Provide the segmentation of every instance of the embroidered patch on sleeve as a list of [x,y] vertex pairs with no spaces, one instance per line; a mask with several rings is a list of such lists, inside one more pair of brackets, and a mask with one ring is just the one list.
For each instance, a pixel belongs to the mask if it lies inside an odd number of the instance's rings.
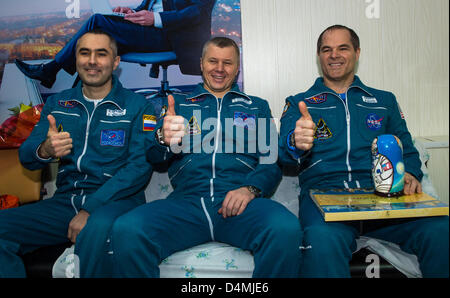
[[101,140],[100,145],[103,146],[107,146],[120,147],[124,146],[125,142],[125,131],[123,130],[102,130],[101,133]]
[[154,131],[156,124],[156,117],[153,115],[145,115],[144,113],[143,118],[143,131],[150,131],[150,132]]
[[168,109],[166,105],[163,105],[161,109],[161,111],[159,117],[160,118],[164,117],[167,111],[167,109]]
[[290,102],[287,102],[285,105],[284,109],[283,110],[281,118],[283,118],[288,110],[289,110],[290,106]]
[[287,145],[289,150],[294,151],[296,150],[295,143],[295,137],[294,130],[290,131],[287,137]]
[[397,103],[399,111],[401,118],[402,119],[404,120],[405,118],[404,114],[400,106],[401,105]]

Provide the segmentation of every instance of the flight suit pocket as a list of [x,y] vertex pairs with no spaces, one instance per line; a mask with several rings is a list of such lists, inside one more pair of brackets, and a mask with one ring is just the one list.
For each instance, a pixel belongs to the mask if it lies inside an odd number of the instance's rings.
[[128,152],[128,147],[131,121],[124,119],[122,120],[115,120],[111,121],[107,120],[100,120],[98,124],[98,128],[95,130],[93,138],[98,142],[100,150],[100,154],[107,156],[121,156],[123,153]]
[[310,107],[309,105],[308,110],[316,126],[314,137],[314,145],[319,146],[323,144],[328,144],[334,142],[337,137],[341,134],[344,126],[345,120],[345,112],[344,114],[339,110],[337,106],[317,107]]
[[375,139],[374,138],[386,132],[386,123],[388,119],[387,117],[388,113],[388,108],[379,106],[377,107],[370,107],[360,104],[356,105],[358,111],[357,116],[357,125],[360,136],[365,140],[371,142]]

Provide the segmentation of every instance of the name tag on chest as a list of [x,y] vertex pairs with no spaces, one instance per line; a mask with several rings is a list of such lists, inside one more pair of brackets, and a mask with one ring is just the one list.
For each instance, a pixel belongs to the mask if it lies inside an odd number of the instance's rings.
[[124,116],[126,115],[126,109],[120,110],[115,110],[107,109],[106,111],[106,115],[111,117]]

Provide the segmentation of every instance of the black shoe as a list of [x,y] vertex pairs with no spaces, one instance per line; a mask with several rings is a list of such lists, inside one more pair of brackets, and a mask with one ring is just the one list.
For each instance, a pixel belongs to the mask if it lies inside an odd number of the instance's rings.
[[40,64],[32,65],[25,63],[22,61],[16,58],[15,63],[19,70],[28,77],[34,79],[39,80],[43,86],[47,88],[51,88],[54,83],[56,79],[56,73],[51,71],[48,71],[45,67],[46,64]]

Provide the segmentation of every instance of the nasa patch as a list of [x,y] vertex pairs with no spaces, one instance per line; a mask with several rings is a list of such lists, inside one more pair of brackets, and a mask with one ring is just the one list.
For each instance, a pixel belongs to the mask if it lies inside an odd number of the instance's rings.
[[107,146],[120,147],[124,146],[125,142],[125,131],[123,130],[102,130],[101,133],[101,140],[100,145],[103,146]]
[[369,129],[374,131],[378,130],[382,128],[382,122],[384,118],[374,113],[370,113],[372,114],[368,114],[366,118],[366,124]]

